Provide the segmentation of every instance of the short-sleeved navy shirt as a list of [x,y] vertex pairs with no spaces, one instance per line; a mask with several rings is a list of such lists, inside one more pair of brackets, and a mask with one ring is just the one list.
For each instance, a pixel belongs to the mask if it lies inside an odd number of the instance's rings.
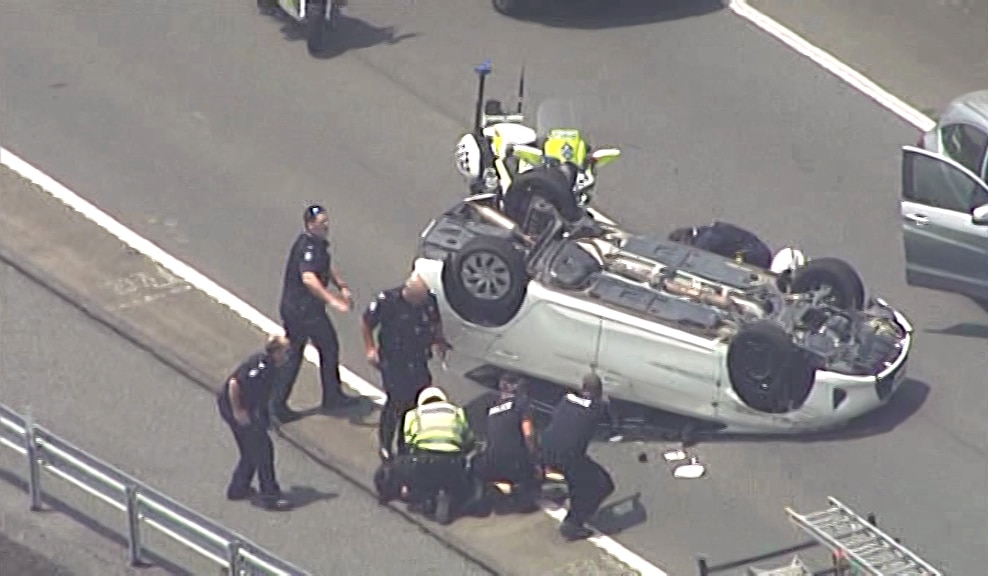
[[740,255],[746,263],[767,269],[771,264],[772,255],[770,249],[754,234],[747,230],[725,222],[719,221],[699,228],[693,242],[693,246],[731,258]]
[[523,455],[527,453],[528,449],[522,429],[522,421],[532,417],[533,411],[530,401],[524,396],[512,395],[505,397],[495,397],[491,399],[487,409],[486,435],[487,453],[496,456],[506,456]]
[[306,313],[315,310],[324,309],[322,301],[312,294],[302,281],[302,274],[306,272],[314,272],[324,286],[328,284],[331,264],[328,241],[302,232],[297,238],[291,247],[286,266],[284,275],[281,306],[282,310],[291,313]]
[[232,407],[229,397],[229,381],[232,377],[237,380],[241,395],[242,403],[249,413],[256,417],[266,417],[269,399],[272,391],[277,371],[271,360],[263,351],[252,355],[243,362],[225,382],[217,398],[220,410],[223,415],[228,417],[232,416]]
[[437,328],[441,320],[437,299],[431,291],[423,303],[416,305],[409,302],[402,297],[402,288],[398,287],[383,291],[370,303],[363,315],[364,322],[373,330],[379,327],[378,339],[381,359],[416,360],[422,358],[429,358],[431,354],[431,346],[435,340]]
[[541,435],[541,442],[544,450],[564,458],[581,456],[585,454],[598,426],[609,421],[610,417],[609,407],[605,401],[586,398],[571,393],[566,395],[555,407],[550,423]]

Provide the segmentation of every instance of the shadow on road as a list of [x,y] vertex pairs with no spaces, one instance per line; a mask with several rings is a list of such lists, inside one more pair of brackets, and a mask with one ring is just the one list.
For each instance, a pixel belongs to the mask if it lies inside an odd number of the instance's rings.
[[[417,33],[397,34],[392,26],[378,27],[358,18],[341,15],[336,22],[336,29],[332,35],[325,51],[314,56],[320,59],[328,59],[337,57],[348,51],[367,48],[385,44],[392,45],[417,36]],[[281,31],[285,39],[291,41],[305,41],[305,33],[303,25],[278,10],[269,14],[264,14],[282,23]]]
[[[291,504],[294,509],[302,508],[311,504],[323,501],[328,501],[338,497],[338,493],[326,492],[322,492],[310,486],[301,486],[295,485],[283,491],[283,497]],[[252,504],[257,504],[257,501]]]
[[[920,409],[929,395],[930,387],[925,383],[915,379],[907,378],[886,405],[849,423],[840,429],[826,432],[801,434],[738,434],[722,432],[722,427],[716,424],[616,400],[611,401],[612,409],[620,420],[619,434],[622,442],[676,442],[688,447],[703,442],[779,442],[802,443],[843,441],[881,435],[890,432],[907,420]],[[567,391],[559,387],[544,382],[530,382],[529,395],[538,413],[536,419],[537,427],[543,427],[550,419],[549,412]],[[464,407],[472,427],[483,438],[486,420],[483,410],[487,397],[496,396],[497,392],[491,391],[476,398]],[[595,442],[607,442],[613,435],[609,427],[602,426]],[[485,376],[471,376],[471,379],[489,388],[493,387],[493,381]]]
[[845,427],[832,431],[799,435],[770,434],[761,435],[717,434],[704,437],[698,434],[685,443],[689,445],[705,442],[709,443],[730,441],[807,443],[824,442],[835,442],[865,438],[885,434],[892,431],[916,413],[925,402],[929,394],[930,388],[926,383],[907,377],[889,403],[873,412],[851,421]]
[[520,19],[552,27],[583,29],[590,30],[644,25],[699,16],[719,11],[726,6],[726,0],[583,0],[576,2],[572,0],[551,0],[550,6],[540,15]]
[[970,338],[975,338],[988,339],[988,325],[964,322],[940,329],[928,329],[924,331],[933,334],[958,336]]

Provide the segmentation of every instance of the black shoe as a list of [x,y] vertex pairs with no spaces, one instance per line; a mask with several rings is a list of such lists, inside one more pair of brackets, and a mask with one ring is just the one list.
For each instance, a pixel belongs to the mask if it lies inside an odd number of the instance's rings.
[[324,399],[321,405],[321,409],[324,411],[331,411],[348,408],[353,406],[360,402],[361,399],[354,397],[341,394],[329,399]]
[[275,495],[263,495],[261,498],[261,504],[265,509],[275,511],[283,511],[288,510],[292,507],[290,502],[281,495],[277,494]]
[[240,501],[248,499],[254,496],[257,492],[253,487],[249,486],[247,488],[241,489],[228,488],[226,494],[227,499],[231,501]]
[[286,407],[287,408],[272,410],[271,413],[271,418],[278,423],[283,424],[287,424],[303,418],[303,414],[299,412],[290,409]]
[[441,490],[436,497],[434,517],[437,523],[441,525],[448,525],[451,521],[451,499],[449,495],[445,490]]
[[593,535],[593,531],[588,528],[581,523],[577,523],[569,520],[564,520],[561,525],[559,530],[561,535],[569,542],[587,539]]

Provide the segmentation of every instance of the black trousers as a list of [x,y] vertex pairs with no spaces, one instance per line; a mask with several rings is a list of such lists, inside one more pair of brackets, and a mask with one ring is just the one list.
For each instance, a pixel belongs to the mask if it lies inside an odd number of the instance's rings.
[[440,490],[447,491],[455,507],[461,507],[472,495],[471,484],[467,472],[465,457],[462,453],[449,453],[416,451],[396,458],[392,469],[409,489],[409,499],[414,502],[423,502],[434,498]]
[[325,311],[319,310],[306,315],[287,310],[283,306],[281,313],[287,338],[290,342],[290,356],[287,363],[283,368],[271,401],[271,410],[275,416],[288,410],[287,403],[301,367],[305,345],[310,341],[319,353],[320,363],[320,378],[322,390],[322,402],[324,406],[329,406],[342,397],[339,363],[340,349],[336,330]]
[[386,449],[390,453],[397,431],[397,454],[407,454],[404,435],[401,429],[404,414],[415,406],[418,394],[431,384],[432,379],[426,358],[412,360],[383,358],[381,362],[381,374],[382,386],[387,394],[386,400],[381,413],[378,432],[380,447]]
[[239,452],[239,460],[233,473],[227,492],[229,496],[236,496],[246,494],[256,474],[259,482],[259,491],[262,496],[276,496],[280,494],[280,488],[277,482],[274,464],[274,448],[265,423],[254,421],[246,425],[240,425],[230,417],[224,417],[234,436]]
[[545,465],[558,469],[564,475],[569,493],[570,507],[565,521],[581,525],[593,517],[603,502],[616,489],[609,473],[599,464],[587,455],[569,456],[561,456],[549,452],[543,455]]

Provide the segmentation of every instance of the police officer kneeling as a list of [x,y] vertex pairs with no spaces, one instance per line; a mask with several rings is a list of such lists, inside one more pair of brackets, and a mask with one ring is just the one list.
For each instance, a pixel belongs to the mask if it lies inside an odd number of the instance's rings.
[[542,467],[538,465],[537,444],[533,420],[533,411],[527,395],[526,383],[517,376],[506,374],[499,379],[500,395],[492,400],[487,407],[485,445],[482,453],[472,461],[474,477],[486,485],[497,482],[508,482],[517,490],[518,503],[524,511],[531,511],[537,508],[536,501],[541,492],[542,478]]
[[602,502],[614,491],[614,484],[608,472],[587,454],[589,443],[594,436],[599,424],[606,422],[613,425],[612,414],[602,396],[602,382],[596,374],[589,374],[583,378],[581,395],[567,394],[555,407],[550,424],[541,434],[543,464],[548,468],[556,469],[564,475],[569,493],[569,511],[560,528],[562,535],[570,541],[589,537],[593,532],[584,525],[597,511]]
[[468,425],[463,409],[450,403],[442,390],[436,387],[428,387],[419,394],[417,406],[404,414],[403,431],[409,453],[398,457],[397,468],[401,469],[400,476],[406,480],[409,491],[409,499],[420,506],[422,511],[428,515],[434,515],[437,522],[444,524],[451,522],[453,509],[460,506],[470,497],[470,485],[466,468],[466,456],[474,447],[474,436]]

